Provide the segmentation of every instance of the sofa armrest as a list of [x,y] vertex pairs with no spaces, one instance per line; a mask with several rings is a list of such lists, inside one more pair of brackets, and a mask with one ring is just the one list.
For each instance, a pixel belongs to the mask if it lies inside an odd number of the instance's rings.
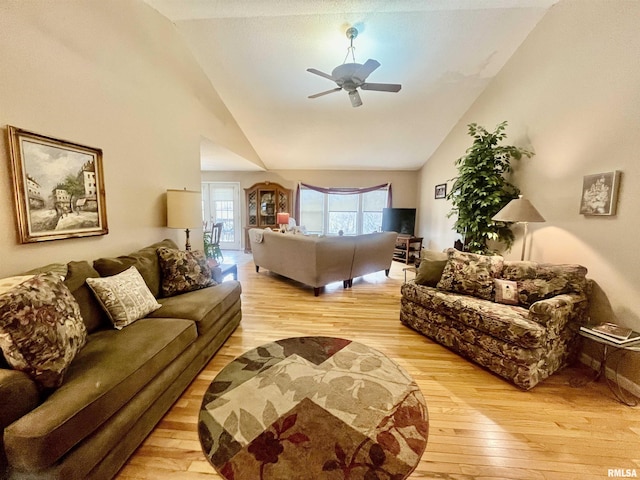
[[5,368],[0,368],[0,429],[3,429],[37,407],[39,403],[39,392],[36,384],[29,376],[22,372]]
[[528,318],[533,321],[545,327],[551,332],[557,334],[564,329],[568,323],[575,323],[577,329],[580,324],[584,323],[587,314],[588,302],[586,295],[572,293],[570,294],[562,294],[546,299],[535,302],[529,308]]

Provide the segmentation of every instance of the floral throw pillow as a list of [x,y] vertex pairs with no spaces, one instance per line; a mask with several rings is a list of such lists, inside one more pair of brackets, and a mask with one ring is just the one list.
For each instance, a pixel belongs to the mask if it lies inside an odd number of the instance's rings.
[[0,347],[8,364],[13,368],[28,373],[42,388],[54,388],[61,385],[65,373],[75,356],[86,343],[87,332],[77,302],[57,274],[40,274],[26,280],[0,296]]
[[499,256],[491,256],[462,252],[455,249],[447,249],[448,259],[441,278],[437,285],[437,288],[458,293],[477,297],[483,299],[492,300],[494,288],[494,278],[500,275],[503,265],[503,257]]
[[218,284],[213,280],[211,269],[208,264],[204,252],[200,251],[185,251],[161,247],[156,250],[159,258],[162,274],[161,292],[164,297],[168,297]]
[[109,277],[97,278],[87,278],[86,282],[93,291],[116,329],[119,330],[154,311],[161,307],[147,286],[142,276],[134,266],[122,272]]

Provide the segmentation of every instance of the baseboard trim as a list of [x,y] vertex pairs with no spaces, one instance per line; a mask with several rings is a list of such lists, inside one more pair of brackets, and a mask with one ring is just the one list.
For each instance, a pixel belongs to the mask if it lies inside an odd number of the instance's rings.
[[[621,387],[637,397],[640,397],[640,385],[621,375],[616,375],[614,368],[607,367],[605,372],[606,378],[616,383]],[[585,353],[582,353],[579,358],[579,361],[583,364],[597,371],[600,369],[601,360],[593,358]]]

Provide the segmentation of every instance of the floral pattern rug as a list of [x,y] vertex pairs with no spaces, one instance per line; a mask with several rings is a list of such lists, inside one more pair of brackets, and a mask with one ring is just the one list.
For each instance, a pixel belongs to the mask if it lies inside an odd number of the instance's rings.
[[264,480],[327,479],[400,480],[406,478],[416,467],[426,447],[428,435],[428,414],[424,397],[415,382],[405,370],[381,353],[362,344],[343,339],[327,337],[296,337],[277,341],[254,349],[237,358],[225,367],[212,382],[204,396],[199,417],[199,438],[205,454],[218,473],[228,480]]

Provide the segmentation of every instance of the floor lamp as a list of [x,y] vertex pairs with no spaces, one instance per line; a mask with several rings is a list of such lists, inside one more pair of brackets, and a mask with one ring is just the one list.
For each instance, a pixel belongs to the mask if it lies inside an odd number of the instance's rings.
[[521,196],[517,199],[512,200],[495,215],[491,220],[505,222],[523,223],[524,227],[523,244],[522,249],[521,260],[524,260],[525,256],[525,249],[527,237],[528,223],[531,222],[545,222],[545,220],[542,216],[531,203],[531,202]]
[[185,250],[191,250],[189,235],[190,229],[201,227],[203,222],[202,215],[202,203],[200,191],[190,191],[185,189],[183,190],[167,190],[167,227],[172,228],[185,229],[186,237]]

